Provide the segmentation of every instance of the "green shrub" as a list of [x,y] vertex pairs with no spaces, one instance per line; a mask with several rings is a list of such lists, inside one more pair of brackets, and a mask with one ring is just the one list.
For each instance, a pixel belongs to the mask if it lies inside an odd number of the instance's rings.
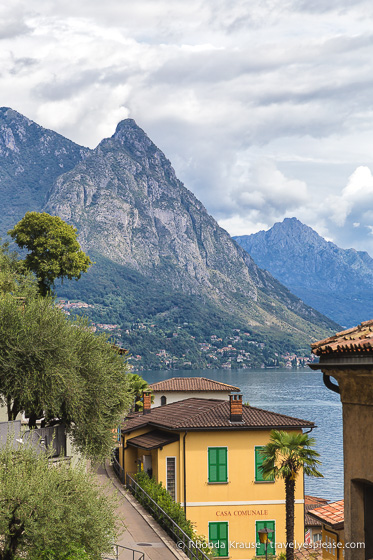
[[[173,500],[169,492],[163,487],[162,483],[158,483],[144,472],[140,472],[134,476],[137,483],[164,511],[182,530],[193,543],[198,542],[199,546],[207,556],[211,557],[215,554],[208,546],[205,537],[197,535],[191,521],[186,518],[184,510],[181,505]],[[153,513],[154,507],[151,501],[136,487],[134,494],[136,498],[153,516],[171,537],[175,539],[175,535],[171,533],[171,522],[160,512]],[[181,533],[177,540],[183,540]],[[197,552],[197,548],[193,549]]]

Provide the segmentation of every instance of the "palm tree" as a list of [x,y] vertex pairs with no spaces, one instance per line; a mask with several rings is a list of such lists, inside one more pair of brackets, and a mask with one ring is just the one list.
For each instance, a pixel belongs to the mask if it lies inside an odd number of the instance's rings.
[[[319,477],[324,476],[316,469],[321,463],[317,458],[320,454],[312,448],[315,443],[315,439],[303,433],[291,433],[283,431],[272,430],[270,436],[270,441],[261,451],[263,461],[260,468],[265,479],[283,479],[285,482],[286,514],[286,539],[287,543],[294,543],[294,519],[295,485],[297,475],[303,470],[306,475],[310,476]],[[286,560],[294,560],[294,548],[286,547]]]
[[[143,379],[140,375],[131,372],[128,376],[130,386],[130,390],[133,396],[134,400],[134,405],[135,411],[143,410],[143,403],[141,399],[144,391],[148,390],[149,386],[148,382]],[[152,402],[154,402],[154,395],[152,394]]]

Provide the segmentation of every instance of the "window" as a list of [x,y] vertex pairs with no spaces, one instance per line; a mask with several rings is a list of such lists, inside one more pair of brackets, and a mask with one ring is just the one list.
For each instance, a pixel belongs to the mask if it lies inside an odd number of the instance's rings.
[[256,521],[256,541],[257,545],[256,554],[258,556],[265,556],[266,552],[265,548],[265,544],[261,544],[258,531],[262,529],[267,528],[270,532],[268,536],[267,555],[275,555],[275,544],[276,540],[275,533],[275,521],[269,521],[265,520],[263,521]]
[[208,482],[213,483],[223,483],[228,481],[227,468],[227,447],[209,447],[208,450]]
[[228,522],[209,522],[209,543],[211,543],[215,552],[218,557],[229,557],[228,542]]
[[316,543],[317,543],[322,540],[322,537],[321,533],[315,533],[313,536],[313,542]]
[[272,482],[274,481],[274,477],[264,479],[261,469],[259,468],[262,464],[264,460],[263,455],[262,457],[261,450],[262,450],[264,446],[255,446],[255,481],[258,482]]
[[170,494],[174,501],[176,501],[176,457],[166,457],[166,489]]
[[161,406],[163,406],[167,404],[167,400],[166,396],[162,395],[160,400]]

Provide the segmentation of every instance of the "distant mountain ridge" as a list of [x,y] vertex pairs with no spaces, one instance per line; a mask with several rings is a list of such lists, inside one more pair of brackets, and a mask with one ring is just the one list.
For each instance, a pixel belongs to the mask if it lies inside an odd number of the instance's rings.
[[237,242],[250,254],[258,265],[268,271],[305,302],[340,324],[349,327],[373,317],[373,301],[372,297],[373,279],[373,260],[367,252],[350,249],[343,249],[321,237],[318,233],[295,218],[286,218],[283,222],[277,223],[267,231],[260,231],[254,234],[234,237]]
[[[104,140],[93,150],[82,148],[50,131],[46,131],[13,111],[4,108],[0,113],[6,117],[6,135],[16,137],[18,129],[22,131],[16,150],[0,153],[0,167],[9,166],[7,182],[0,181],[0,192],[9,192],[12,183],[14,195],[26,191],[32,194],[32,208],[25,209],[43,210],[61,217],[78,228],[80,244],[86,252],[93,255],[96,263],[79,282],[63,286],[58,293],[71,294],[88,293],[91,300],[107,302],[116,307],[116,321],[141,321],[144,317],[171,321],[197,321],[207,331],[210,324],[250,329],[278,340],[282,337],[293,348],[306,348],[309,340],[322,337],[338,326],[303,303],[267,272],[260,269],[252,259],[207,212],[201,203],[177,178],[169,161],[131,118],[119,123],[113,136]],[[20,182],[13,169],[18,161],[31,169],[34,164],[32,157],[37,157],[38,165],[46,164],[50,189],[45,182],[28,184],[27,175]],[[3,214],[15,218],[13,199],[9,196],[4,199]],[[61,149],[66,160],[59,160]],[[53,148],[42,150],[45,143]]]

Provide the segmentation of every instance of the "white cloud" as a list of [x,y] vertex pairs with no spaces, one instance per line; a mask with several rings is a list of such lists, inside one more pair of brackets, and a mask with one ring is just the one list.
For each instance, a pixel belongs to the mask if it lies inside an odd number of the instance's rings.
[[365,166],[359,166],[349,178],[347,185],[342,191],[340,196],[333,195],[328,198],[328,203],[331,210],[331,218],[337,226],[344,226],[347,218],[354,210],[358,209],[362,212],[373,203],[373,176],[369,168]]

